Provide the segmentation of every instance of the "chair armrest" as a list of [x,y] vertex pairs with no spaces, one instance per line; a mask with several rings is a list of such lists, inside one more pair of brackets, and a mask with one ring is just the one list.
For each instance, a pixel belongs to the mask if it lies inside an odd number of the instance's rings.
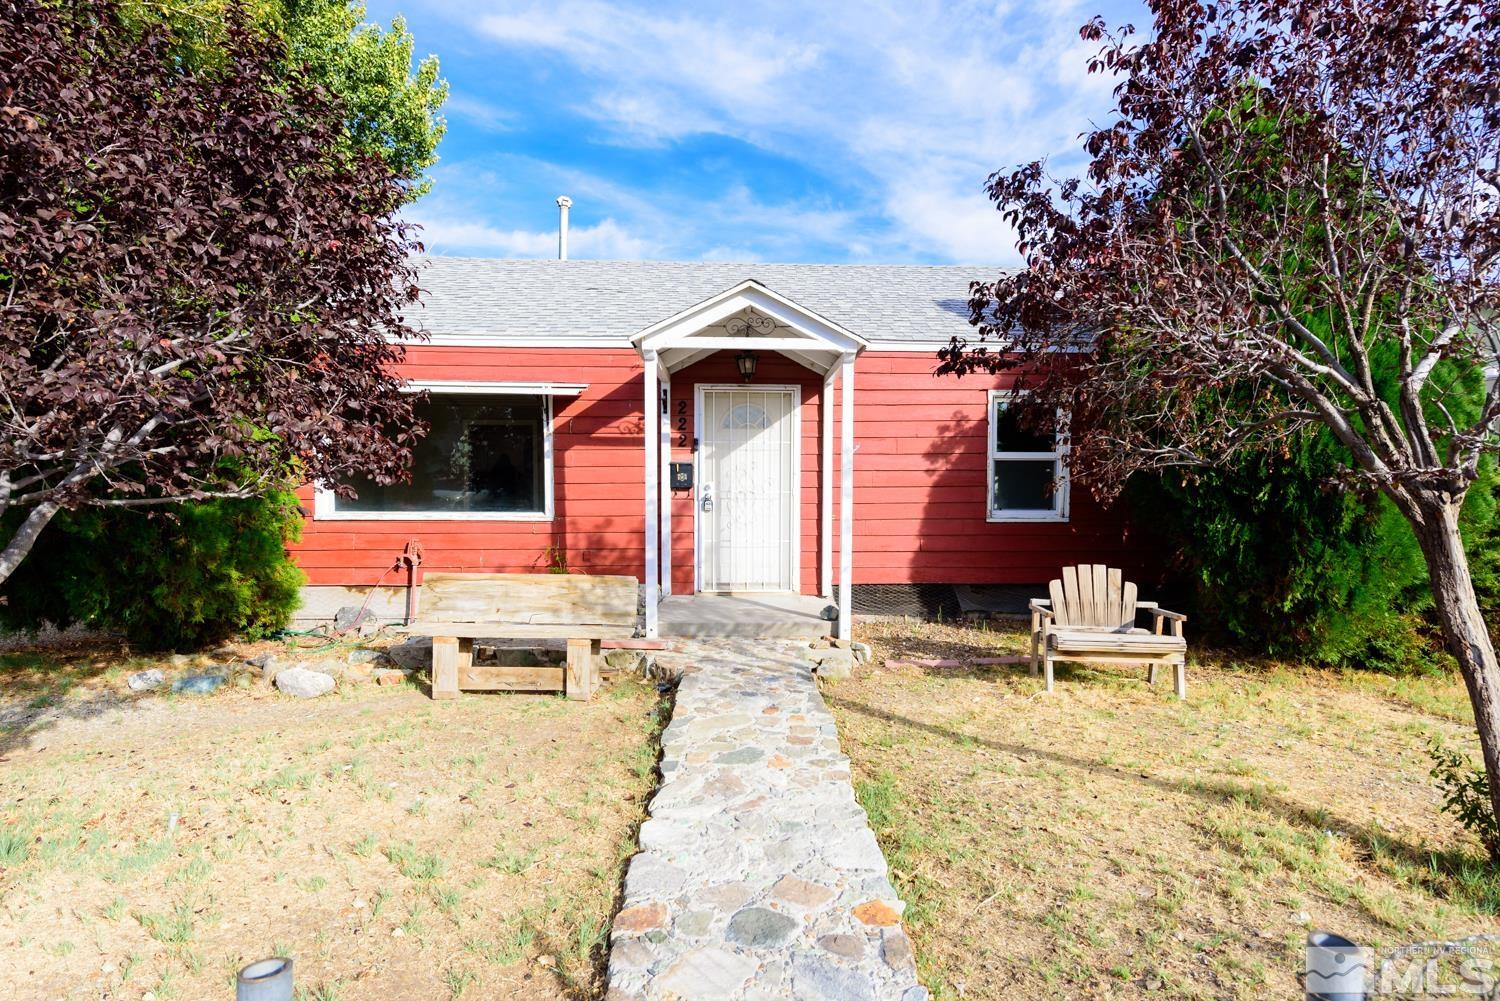
[[1171,635],[1178,637],[1183,637],[1184,624],[1187,619],[1186,615],[1164,609],[1153,605],[1149,610],[1153,617],[1155,634],[1161,635],[1164,631],[1163,627],[1167,621],[1171,621]]
[[1029,607],[1030,611],[1036,614],[1050,619],[1055,618],[1055,614],[1053,610],[1050,606],[1050,600],[1042,600],[1034,599],[1029,602]]

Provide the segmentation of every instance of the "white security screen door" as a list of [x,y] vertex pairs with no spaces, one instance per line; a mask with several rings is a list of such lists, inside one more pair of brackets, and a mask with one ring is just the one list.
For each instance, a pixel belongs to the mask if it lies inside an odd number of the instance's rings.
[[796,591],[798,504],[798,387],[703,387],[699,390],[700,449],[697,525],[700,590],[709,591]]

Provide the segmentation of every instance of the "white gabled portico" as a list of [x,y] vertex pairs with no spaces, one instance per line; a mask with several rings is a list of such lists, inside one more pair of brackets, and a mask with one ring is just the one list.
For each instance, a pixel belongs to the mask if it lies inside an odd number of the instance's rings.
[[[839,541],[838,545],[839,637],[850,638],[853,539],[854,359],[869,344],[864,338],[750,279],[638,332],[632,340],[644,363],[645,623],[647,637],[658,635],[658,603],[671,589],[671,508],[667,466],[670,456],[669,388],[673,374],[718,351],[776,352],[823,376],[820,446],[823,454],[819,492],[820,589],[825,597],[832,597],[834,556],[832,505],[832,462],[835,410],[839,410]],[[833,403],[837,385],[842,406]],[[701,485],[695,476],[695,497]]]

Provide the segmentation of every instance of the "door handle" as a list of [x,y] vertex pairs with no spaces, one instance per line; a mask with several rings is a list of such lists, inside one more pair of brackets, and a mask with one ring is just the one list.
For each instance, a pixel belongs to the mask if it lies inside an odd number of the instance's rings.
[[713,509],[713,505],[712,488],[710,484],[703,484],[700,505],[702,511],[710,513]]

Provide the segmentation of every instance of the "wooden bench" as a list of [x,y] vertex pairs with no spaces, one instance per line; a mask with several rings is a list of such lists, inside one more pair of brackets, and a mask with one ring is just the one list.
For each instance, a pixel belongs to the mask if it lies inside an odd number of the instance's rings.
[[[1137,585],[1124,580],[1121,570],[1100,565],[1083,565],[1063,568],[1061,578],[1049,582],[1050,599],[1034,599],[1031,603],[1031,676],[1037,675],[1039,661],[1045,673],[1045,690],[1054,690],[1053,663],[1059,661],[1147,665],[1147,683],[1155,683],[1158,665],[1173,666],[1176,697],[1186,698],[1184,615],[1162,609],[1153,602],[1137,601]],[[1150,631],[1136,627],[1137,611],[1152,613],[1155,628]],[[1170,632],[1163,628],[1170,621]]]
[[[428,573],[421,587],[421,619],[401,630],[408,634],[432,636],[432,699],[454,699],[461,690],[565,691],[569,699],[588,700],[599,685],[601,640],[633,637],[637,620],[638,582],[634,577],[551,574]],[[476,638],[533,639],[566,639],[566,666],[474,665],[473,645]]]

